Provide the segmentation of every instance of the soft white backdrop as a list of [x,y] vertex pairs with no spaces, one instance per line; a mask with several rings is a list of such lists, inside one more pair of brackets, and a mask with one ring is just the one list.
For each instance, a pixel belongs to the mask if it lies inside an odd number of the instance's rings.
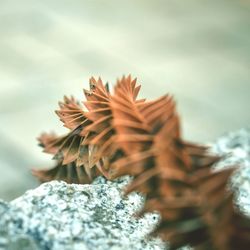
[[0,0],[0,151],[0,198],[10,199],[20,194],[28,188],[38,185],[28,172],[31,167],[52,165],[50,157],[42,153],[35,139],[42,131],[56,130],[60,133],[65,131],[54,113],[58,102],[66,94],[82,98],[82,88],[88,86],[88,77],[101,75],[104,80],[114,84],[116,78],[129,73],[137,77],[142,86],[141,94],[149,98],[154,98],[168,92],[175,96],[183,123],[183,130],[186,138],[202,142],[212,141],[224,132],[248,126],[250,122],[249,108],[250,96],[250,2],[246,0],[237,1],[229,0],[191,0],[187,1],[179,0],[124,1],[110,0],[89,1],[79,0],[70,1],[64,0],[21,0]]

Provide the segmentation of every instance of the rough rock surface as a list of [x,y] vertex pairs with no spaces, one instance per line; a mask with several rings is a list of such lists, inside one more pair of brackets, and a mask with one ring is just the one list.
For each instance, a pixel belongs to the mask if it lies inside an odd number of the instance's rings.
[[[99,176],[91,185],[85,185],[67,184],[63,182],[54,181],[49,183],[43,184],[36,189],[28,191],[22,196],[10,203],[0,202],[0,250],[4,249],[13,250],[34,250],[38,249],[49,250],[132,250],[150,249],[155,250],[166,249],[164,244],[159,238],[147,238],[146,235],[156,226],[159,219],[159,214],[147,214],[142,218],[137,218],[132,215],[143,206],[144,200],[142,196],[136,193],[131,194],[126,199],[122,195],[122,189],[130,181],[129,177],[124,177],[112,182],[108,181]],[[232,177],[231,186],[236,193],[236,203],[243,212],[250,216],[250,130],[246,129],[245,129],[225,135],[218,139],[216,143],[212,145],[212,151],[224,156],[223,160],[214,168],[218,169],[237,164],[239,166]]]
[[159,214],[148,214],[144,217],[139,219],[133,217],[134,213],[140,209],[143,204],[144,200],[141,195],[134,193],[125,198],[122,197],[122,189],[129,181],[129,177],[124,177],[114,182],[108,181],[99,176],[92,185],[78,185],[55,181],[43,184],[36,189],[28,191],[22,196],[9,204],[5,203],[0,203],[0,228],[5,230],[0,235],[0,248],[7,249],[47,249],[60,250],[64,249],[87,250],[94,250],[140,249],[157,250],[164,249],[164,244],[160,239],[154,238],[148,239],[145,237],[157,223],[159,219]]
[[228,133],[221,137],[214,143],[212,147],[212,151],[224,157],[220,162],[215,168],[218,169],[225,168],[225,166],[236,166],[236,170],[233,175],[231,179],[231,187],[235,194],[235,203],[240,210],[241,211],[248,216],[250,216],[250,128],[248,129],[242,129],[238,131]]

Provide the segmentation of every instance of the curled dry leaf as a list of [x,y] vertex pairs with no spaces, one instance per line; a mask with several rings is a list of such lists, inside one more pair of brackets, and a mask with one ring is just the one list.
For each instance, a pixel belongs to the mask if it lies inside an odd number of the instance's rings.
[[[63,163],[58,163],[56,166],[51,169],[45,170],[32,170],[32,174],[36,176],[41,182],[45,182],[55,180],[60,180],[64,181],[68,183],[75,183],[80,184],[85,183],[89,183],[92,181],[91,180],[88,175],[87,175],[83,166],[76,167],[75,163],[71,163],[66,165],[61,164]],[[94,175],[94,173],[91,174]]]
[[[109,172],[109,168],[110,162],[122,155],[115,145],[114,140],[115,131],[112,125],[113,115],[110,106],[110,102],[111,96],[109,92],[108,84],[104,85],[101,79],[96,80],[92,77],[89,82],[90,90],[83,90],[87,101],[83,102],[86,110],[83,110],[78,101],[73,98],[64,97],[64,102],[59,102],[60,109],[56,111],[56,112],[60,119],[70,131],[68,134],[59,137],[53,134],[44,134],[39,138],[40,146],[44,147],[44,152],[53,154],[58,163],[54,170],[34,171],[32,172],[41,180],[47,180],[48,176],[62,168],[69,165],[74,168],[82,167],[83,168],[90,181],[97,175],[101,174],[110,179]],[[130,76],[117,81],[117,88],[127,88],[132,99],[139,103],[144,100],[136,100],[140,87],[136,85],[136,79],[132,80]]]
[[[83,131],[84,128],[93,122],[87,118],[85,114],[86,113],[77,101],[73,98],[64,97],[64,102],[59,102],[60,110],[57,110],[56,112],[60,119],[64,124],[64,126],[71,130],[67,135],[57,137],[53,134],[42,134],[40,138],[39,137],[40,146],[44,147],[44,152],[46,152],[55,155],[52,157],[58,161],[57,166],[50,170],[34,170],[33,173],[36,176],[42,181],[47,181],[49,175],[52,180],[55,172],[55,176],[61,176],[57,178],[71,182],[66,176],[66,172],[60,169],[66,168],[69,166],[74,169],[77,174],[81,169],[81,173],[84,171],[88,178],[81,178],[81,183],[88,183],[95,177],[100,174],[99,170],[93,169],[96,167],[96,163],[95,159],[96,151],[93,146],[85,143],[86,139],[90,137],[90,133]],[[92,86],[93,78],[90,81],[90,86]],[[56,174],[58,170],[60,173]]]
[[[114,115],[111,109],[110,104],[111,100],[117,95],[111,96],[107,87],[105,87],[109,85],[104,86],[100,78],[96,81],[93,77],[90,81],[91,87],[91,91],[85,91],[87,101],[84,103],[88,110],[86,115],[93,123],[85,127],[84,131],[90,135],[85,142],[87,145],[91,145],[94,149],[95,153],[95,159],[94,163],[98,166],[103,175],[107,177],[107,178],[111,178],[109,170],[111,162],[123,155],[121,151],[116,146],[116,132],[113,123]],[[143,102],[143,100],[136,100],[140,87],[141,86],[136,86],[136,79],[132,80],[130,76],[124,77],[120,80],[118,80],[115,89],[115,93],[120,91],[124,95],[131,99],[131,102]]]
[[171,116],[175,116],[178,119],[175,113],[173,101],[171,97],[165,96],[155,101],[147,102],[138,102],[140,103],[131,102],[130,98],[117,91],[111,102],[111,105],[114,116],[113,125],[116,131],[116,144],[125,152],[126,156],[121,159],[114,162],[111,166],[114,176],[118,176],[128,174],[136,175],[139,173],[144,172],[144,168],[152,159],[154,152],[151,147],[155,139],[155,135],[160,129],[166,120],[167,121]]
[[63,122],[65,127],[71,129],[69,130],[73,130],[80,126],[82,127],[87,125],[89,122],[87,118],[86,118],[82,107],[81,107],[79,102],[73,97],[69,98],[66,96],[64,96],[64,100],[63,102],[59,102],[59,105],[60,109],[55,111],[56,113],[59,117],[62,122]]
[[[99,175],[99,172],[95,168],[91,169],[87,168],[83,163],[88,161],[88,149],[87,146],[81,146],[81,137],[77,134],[74,135],[72,132],[65,136],[58,137],[54,134],[43,134],[38,139],[40,143],[39,145],[44,148],[44,152],[46,152],[54,155],[53,159],[56,160],[56,166],[51,169],[39,170],[32,169],[33,175],[37,177],[41,182],[44,182],[54,180],[63,180],[69,183],[90,183],[93,178]],[[84,152],[85,149],[87,152]]]

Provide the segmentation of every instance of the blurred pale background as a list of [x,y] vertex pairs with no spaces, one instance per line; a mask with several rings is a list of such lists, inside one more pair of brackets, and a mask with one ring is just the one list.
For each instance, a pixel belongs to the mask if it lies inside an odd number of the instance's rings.
[[113,83],[117,77],[130,73],[142,83],[142,95],[152,99],[167,92],[173,93],[178,103],[178,108],[182,118],[184,134],[186,138],[202,142],[212,141],[224,132],[248,126],[250,122],[249,108],[250,96],[250,2],[246,0],[196,0],[128,1],[106,0],[92,1],[78,0],[71,1],[61,0],[32,0],[24,1],[0,0],[0,151],[0,197],[8,200],[19,195],[29,188],[36,186],[37,182],[30,175],[28,168],[52,165],[49,156],[41,152],[35,139],[42,131],[57,130],[60,134],[65,131],[54,112],[57,107],[57,102],[66,94],[82,98],[82,88],[88,86],[88,77],[101,75],[104,80]]

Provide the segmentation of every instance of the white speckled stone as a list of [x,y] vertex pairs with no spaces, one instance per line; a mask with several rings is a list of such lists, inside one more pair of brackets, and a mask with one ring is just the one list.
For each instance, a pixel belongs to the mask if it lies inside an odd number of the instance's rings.
[[235,203],[240,210],[242,212],[248,216],[250,216],[250,129],[240,129],[240,130],[226,134],[218,139],[212,146],[212,151],[224,157],[215,168],[220,169],[231,166],[236,166],[236,170],[232,177],[231,185],[232,189],[235,193]]
[[122,188],[131,180],[126,176],[114,182],[108,181],[101,177],[99,177],[90,185],[67,184],[64,182],[55,181],[43,184],[36,189],[27,191],[24,195],[13,201],[8,204],[4,203],[0,204],[0,223],[0,228],[5,228],[5,236],[0,238],[0,244],[3,240],[2,247],[13,244],[6,240],[6,234],[10,238],[23,235],[32,239],[32,244],[37,246],[40,249],[60,250],[64,249],[89,250],[111,250],[132,249],[159,250],[164,249],[164,244],[159,238],[148,238],[147,235],[156,225],[159,220],[159,214],[147,214],[142,218],[137,219],[133,215],[143,206],[144,200],[141,195],[134,193],[125,198],[122,195]]

